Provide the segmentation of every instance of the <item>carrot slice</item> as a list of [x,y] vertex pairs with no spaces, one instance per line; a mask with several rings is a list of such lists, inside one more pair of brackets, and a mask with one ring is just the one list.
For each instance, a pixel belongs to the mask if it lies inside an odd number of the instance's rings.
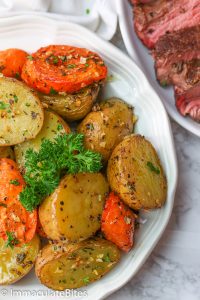
[[95,53],[84,48],[62,45],[52,45],[41,48],[36,52],[32,54],[31,58],[27,59],[22,71],[22,79],[31,87],[46,94],[54,94],[57,92],[64,92],[71,93],[76,92],[85,87],[95,82],[105,79],[107,75],[107,68],[100,56]]
[[37,223],[37,227],[36,231],[39,235],[40,236],[44,238],[48,237],[47,236],[44,231],[41,223],[39,217],[38,218]]
[[19,171],[16,164],[13,160],[5,158],[1,158],[0,161],[0,237],[6,240],[7,238],[7,232],[11,232],[19,242],[20,244],[29,242],[34,236],[36,230],[37,222],[37,211],[29,212],[23,207],[19,200],[19,194],[23,189],[25,185],[24,180]]
[[19,49],[12,48],[2,51],[0,51],[0,72],[2,72],[4,76],[10,77],[14,77],[20,80],[22,68],[26,60],[28,53],[24,51]]
[[105,207],[102,216],[101,229],[104,234],[106,238],[118,246],[122,250],[126,252],[130,251],[133,246],[134,239],[135,217],[134,213],[123,203],[117,195],[111,192],[108,197],[106,201]]

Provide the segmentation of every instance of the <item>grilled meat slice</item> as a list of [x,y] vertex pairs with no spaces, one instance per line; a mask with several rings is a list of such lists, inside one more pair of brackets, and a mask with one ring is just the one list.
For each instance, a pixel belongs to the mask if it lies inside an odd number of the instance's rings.
[[200,122],[200,81],[199,83],[192,87],[188,90],[180,94],[179,93],[179,89],[177,90],[176,86],[175,88],[175,92],[176,106],[179,112],[184,116],[185,116],[189,115],[194,121],[199,122]]
[[[166,34],[159,39],[155,46],[155,49],[151,52],[155,60],[155,68],[158,81],[160,81],[161,85],[167,85],[173,82],[172,78],[174,75],[182,73],[185,66],[185,63],[194,59],[200,59],[200,26],[194,26],[196,27],[187,28],[168,34]],[[190,63],[188,67],[186,63],[186,70],[191,65]],[[195,60],[193,65],[195,68]]]
[[200,24],[200,0],[157,0],[149,3],[134,5],[133,9],[134,15],[134,24],[136,32],[141,40],[149,48],[153,48],[155,44],[159,39],[162,36],[167,33],[194,26]]

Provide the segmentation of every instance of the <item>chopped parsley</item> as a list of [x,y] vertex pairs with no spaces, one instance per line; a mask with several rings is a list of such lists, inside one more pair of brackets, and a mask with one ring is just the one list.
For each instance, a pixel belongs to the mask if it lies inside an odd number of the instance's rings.
[[7,247],[11,247],[9,248],[13,249],[15,245],[19,244],[19,242],[16,238],[14,232],[12,232],[6,231],[7,239],[5,246]]
[[106,255],[106,256],[103,257],[103,261],[106,262],[111,262],[111,260],[108,252]]
[[160,85],[163,87],[167,87],[168,86],[168,82],[166,80],[162,80],[161,82],[160,80]]
[[57,129],[57,131],[59,131],[63,129],[63,126],[60,124],[58,124]]
[[82,134],[71,133],[69,134],[60,135],[52,141],[45,139],[42,142],[39,152],[37,152],[32,149],[28,149],[25,154],[25,173],[24,178],[27,184],[23,191],[20,194],[20,201],[25,208],[29,211],[31,211],[37,207],[45,197],[51,194],[59,184],[61,178],[65,173],[72,174],[87,172],[94,173],[99,171],[102,167],[101,160],[102,158],[100,154],[84,148],[84,135]]
[[57,95],[59,93],[51,87],[50,90],[49,94],[52,95]]
[[33,60],[33,56],[29,55],[28,54],[27,59],[28,59],[32,61]]
[[84,277],[83,280],[84,284],[89,284],[90,280],[89,277]]
[[88,7],[86,10],[86,14],[90,14],[90,9]]
[[153,172],[157,174],[160,174],[160,172],[159,168],[155,167],[152,162],[148,161],[147,164],[148,168]]
[[68,69],[72,69],[76,67],[76,65],[74,64],[68,64],[67,67]]
[[13,97],[16,104],[18,101],[18,97],[14,94],[14,95]]
[[20,79],[20,75],[19,72],[16,72],[15,74],[15,78],[18,79]]
[[55,66],[58,62],[59,61],[57,56],[53,56],[53,64],[55,64]]
[[10,180],[10,184],[12,184],[16,186],[19,186],[20,184],[18,180],[16,179],[12,180]]
[[9,104],[4,103],[6,102],[0,101],[0,110],[3,110],[8,108],[9,106]]

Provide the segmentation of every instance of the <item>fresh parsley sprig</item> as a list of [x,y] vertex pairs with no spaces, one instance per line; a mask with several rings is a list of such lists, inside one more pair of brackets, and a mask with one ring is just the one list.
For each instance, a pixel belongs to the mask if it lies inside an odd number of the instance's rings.
[[63,174],[72,174],[86,172],[90,172],[92,173],[97,172],[102,168],[101,160],[102,158],[100,154],[84,148],[83,144],[84,138],[83,134],[70,133],[69,134],[60,135],[52,141],[45,139],[42,142],[39,152],[37,152],[32,149],[28,149],[25,155],[25,169],[26,171],[24,177],[27,185],[20,195],[20,201],[25,208],[29,211],[31,211],[39,205],[44,198],[52,193],[58,185]]

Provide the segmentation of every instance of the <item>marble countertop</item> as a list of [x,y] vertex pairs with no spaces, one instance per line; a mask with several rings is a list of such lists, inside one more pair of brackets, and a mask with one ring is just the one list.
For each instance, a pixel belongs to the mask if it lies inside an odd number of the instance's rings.
[[[131,281],[118,291],[111,295],[107,300],[194,300],[200,300],[200,142],[199,138],[190,133],[171,120],[177,154],[179,171],[179,177],[173,212],[167,228],[161,239],[149,258],[137,274]],[[111,42],[126,53],[126,51],[119,29]]]

